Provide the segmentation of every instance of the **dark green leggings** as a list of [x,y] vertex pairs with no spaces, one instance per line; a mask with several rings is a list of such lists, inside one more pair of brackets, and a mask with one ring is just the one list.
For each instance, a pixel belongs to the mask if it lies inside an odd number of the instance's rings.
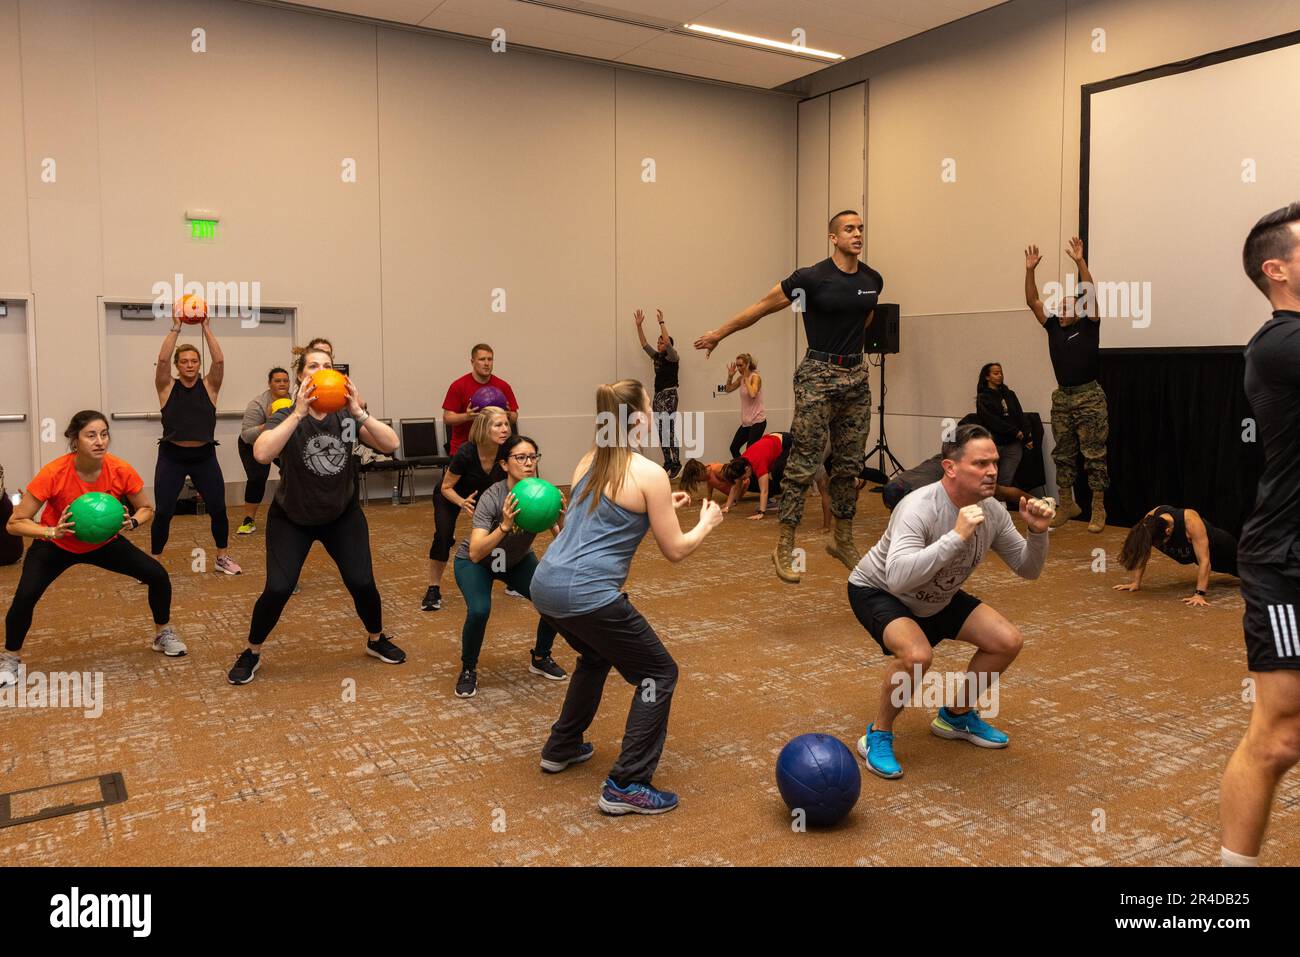
[[[476,668],[491,611],[493,582],[497,580],[504,582],[508,588],[530,599],[530,584],[539,561],[530,550],[515,566],[503,572],[493,571],[489,562],[475,563],[460,557],[454,560],[454,576],[467,605],[467,615],[462,631],[462,662],[464,667],[470,669]],[[557,631],[539,618],[533,654],[540,657],[550,654]]]

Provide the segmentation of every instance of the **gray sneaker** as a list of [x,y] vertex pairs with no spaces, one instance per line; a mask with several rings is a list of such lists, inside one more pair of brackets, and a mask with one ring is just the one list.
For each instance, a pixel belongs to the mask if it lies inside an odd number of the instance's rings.
[[179,657],[187,654],[187,647],[177,636],[170,625],[164,627],[154,640],[152,646],[154,651],[161,652],[170,657]]
[[13,686],[18,683],[21,664],[20,658],[17,654],[8,652],[0,652],[0,688]]

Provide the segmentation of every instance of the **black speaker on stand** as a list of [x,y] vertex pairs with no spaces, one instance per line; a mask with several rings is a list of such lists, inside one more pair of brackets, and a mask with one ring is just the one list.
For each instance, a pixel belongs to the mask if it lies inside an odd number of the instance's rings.
[[[874,317],[866,332],[865,355],[880,355],[880,401],[878,406],[879,428],[877,444],[864,456],[864,466],[874,454],[878,459],[878,469],[867,467],[863,470],[882,485],[894,474],[905,468],[892,452],[887,441],[885,425],[885,401],[887,389],[885,375],[885,359],[888,354],[897,354],[900,350],[900,306],[893,303],[877,303],[874,312]],[[886,458],[893,468],[886,472]],[[871,491],[878,492],[882,489],[878,487]]]

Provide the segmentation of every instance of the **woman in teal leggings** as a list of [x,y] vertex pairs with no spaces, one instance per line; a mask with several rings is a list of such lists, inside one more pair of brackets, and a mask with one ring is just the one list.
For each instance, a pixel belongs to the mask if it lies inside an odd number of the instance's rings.
[[[493,582],[504,581],[508,592],[530,599],[530,586],[538,561],[532,550],[535,534],[516,528],[517,504],[511,491],[518,481],[535,476],[540,455],[535,441],[525,436],[515,435],[505,439],[498,452],[498,460],[503,463],[507,477],[486,489],[476,504],[469,538],[461,543],[455,555],[454,576],[466,602],[467,614],[462,630],[462,668],[456,687],[457,696],[467,698],[476,695],[478,659],[491,611]],[[538,619],[535,647],[531,651],[529,672],[554,680],[564,680],[568,674],[553,661],[551,651],[556,634],[555,628]],[[550,532],[557,536],[564,524],[562,513]]]

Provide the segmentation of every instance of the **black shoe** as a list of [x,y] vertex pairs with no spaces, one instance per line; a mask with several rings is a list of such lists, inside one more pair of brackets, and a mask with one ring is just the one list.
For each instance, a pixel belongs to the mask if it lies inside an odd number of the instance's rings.
[[406,653],[391,642],[387,636],[381,633],[380,637],[376,640],[367,640],[366,653],[386,663],[397,664],[403,663],[406,659]]
[[541,675],[552,680],[564,680],[568,674],[557,664],[549,654],[539,657],[530,653],[531,657],[529,671],[533,674]]
[[680,464],[675,463],[665,468],[670,480],[676,479],[682,468]]
[[429,586],[427,589],[421,605],[421,611],[435,611],[441,609],[441,598],[440,587],[436,586]]
[[456,696],[463,698],[468,698],[472,697],[476,694],[477,678],[477,673],[475,669],[471,669],[465,668],[460,674],[456,687]]
[[260,665],[260,655],[245,649],[240,655],[228,674],[228,679],[231,684],[242,685],[252,681],[256,672]]
[[579,747],[578,753],[569,759],[558,761],[541,758],[541,769],[547,773],[558,773],[572,765],[584,762],[591,758],[594,752],[594,746],[584,741]]

